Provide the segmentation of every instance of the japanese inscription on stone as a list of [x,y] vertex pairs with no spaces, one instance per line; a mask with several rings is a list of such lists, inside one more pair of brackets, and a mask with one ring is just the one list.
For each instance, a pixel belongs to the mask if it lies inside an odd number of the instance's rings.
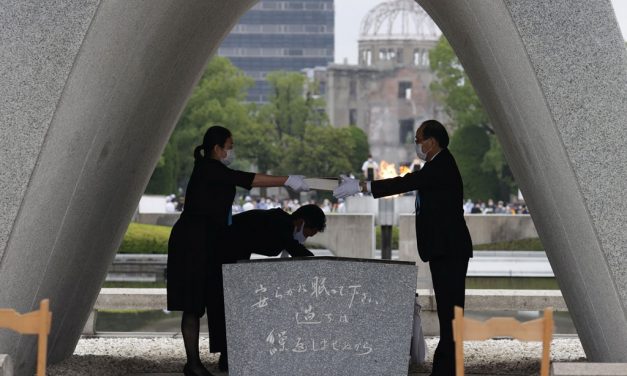
[[386,375],[407,373],[416,274],[415,265],[408,263],[361,261],[357,259],[312,258],[300,260],[251,262],[224,266],[225,298],[230,375],[298,374],[303,375],[322,373],[355,375],[372,374],[373,368],[380,367]]

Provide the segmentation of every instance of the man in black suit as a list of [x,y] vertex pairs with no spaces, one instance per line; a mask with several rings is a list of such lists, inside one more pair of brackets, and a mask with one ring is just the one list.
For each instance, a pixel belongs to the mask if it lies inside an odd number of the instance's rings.
[[447,148],[449,141],[448,133],[442,124],[435,120],[426,120],[417,130],[415,139],[417,156],[426,161],[421,170],[398,177],[370,182],[360,182],[354,179],[344,179],[343,183],[333,192],[336,197],[345,197],[361,191],[370,191],[375,198],[398,194],[416,190],[416,231],[418,252],[421,259],[429,263],[435,295],[440,328],[440,341],[435,352],[432,375],[455,375],[454,345],[452,333],[452,322],[455,305],[464,307],[465,289],[465,280],[469,259],[472,255],[472,243],[463,215],[463,185],[459,171],[453,156]]
[[[231,225],[228,229],[228,247],[222,257],[222,263],[233,263],[239,260],[247,260],[254,253],[270,256],[278,256],[284,249],[293,257],[305,257],[314,255],[303,244],[307,238],[323,231],[326,226],[326,217],[323,211],[316,205],[303,205],[290,215],[281,209],[261,210],[250,210],[233,216]],[[209,315],[209,328],[214,331],[215,341],[222,341],[222,348],[227,348],[224,313],[224,300],[223,295],[219,294],[214,301],[209,302],[207,306],[212,308],[213,315]],[[221,371],[228,371],[228,356],[226,352],[222,352],[219,359],[219,367]]]

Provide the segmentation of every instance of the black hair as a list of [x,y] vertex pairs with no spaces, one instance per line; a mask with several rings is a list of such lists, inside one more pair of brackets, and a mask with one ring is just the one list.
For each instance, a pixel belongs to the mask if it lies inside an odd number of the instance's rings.
[[313,228],[319,232],[323,232],[326,227],[326,217],[324,213],[321,208],[316,205],[312,204],[308,204],[300,207],[292,214],[292,218],[297,219],[302,218],[304,221],[304,227]]
[[[232,136],[231,132],[227,129],[221,126],[216,125],[209,128],[206,132],[203,138],[203,143],[195,148],[194,153],[195,161],[210,156],[212,150],[215,144],[223,148],[228,138]],[[201,153],[201,150],[204,151],[204,157]]]
[[449,142],[449,138],[448,133],[443,125],[439,121],[435,120],[426,120],[420,125],[423,129],[422,133],[423,139],[434,138],[438,143],[441,148],[447,148]]

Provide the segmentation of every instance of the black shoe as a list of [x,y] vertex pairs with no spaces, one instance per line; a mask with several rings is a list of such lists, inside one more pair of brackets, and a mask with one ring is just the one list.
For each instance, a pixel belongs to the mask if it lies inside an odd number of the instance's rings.
[[223,372],[228,372],[228,356],[226,352],[222,352],[220,355],[219,361],[218,364],[219,370]]
[[183,374],[186,376],[215,376],[210,372],[201,364],[193,367],[186,363],[183,370]]

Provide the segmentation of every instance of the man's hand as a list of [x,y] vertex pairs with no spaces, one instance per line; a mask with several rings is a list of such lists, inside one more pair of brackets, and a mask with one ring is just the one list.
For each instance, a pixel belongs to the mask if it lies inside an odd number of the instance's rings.
[[334,197],[338,198],[343,198],[357,194],[361,191],[360,183],[358,179],[353,179],[345,176],[341,176],[341,183],[338,187],[334,189],[333,193]]
[[300,175],[289,175],[288,178],[284,184],[285,186],[289,187],[295,191],[297,192],[304,191],[309,191],[310,188],[304,179],[304,176]]

